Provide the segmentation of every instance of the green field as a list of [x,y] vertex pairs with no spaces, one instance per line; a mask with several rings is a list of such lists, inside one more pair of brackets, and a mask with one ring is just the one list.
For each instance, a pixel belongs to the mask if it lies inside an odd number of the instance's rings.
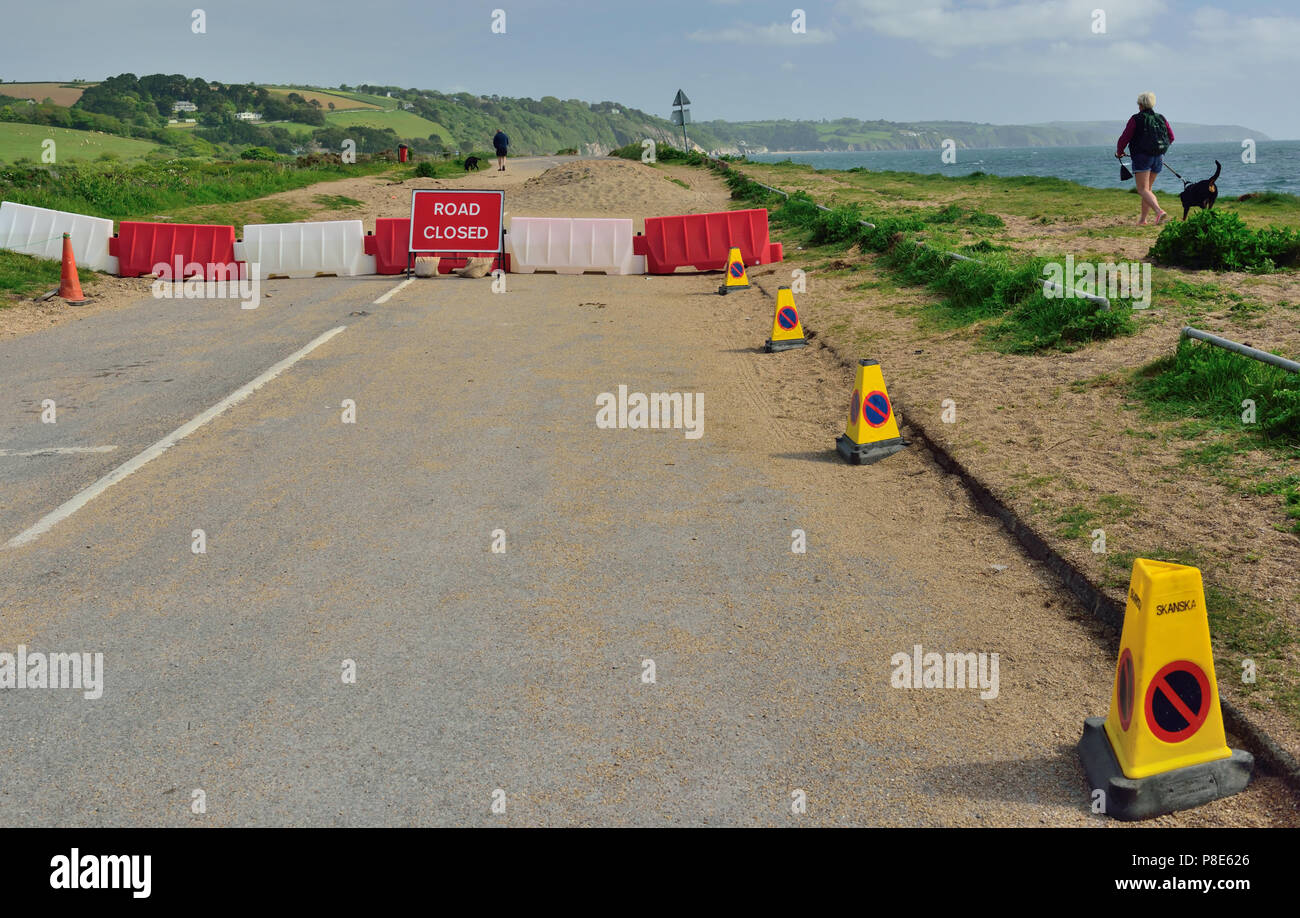
[[[366,98],[357,98],[350,94],[344,94],[336,92],[295,87],[288,87],[266,86],[267,89],[281,96],[286,96],[291,92],[300,94],[309,101],[315,100],[319,102],[322,108],[327,108],[330,101],[335,104],[336,109],[344,109],[377,105],[378,101],[371,101]],[[393,100],[387,98],[388,106],[380,105],[381,108],[393,107]]]
[[40,163],[43,151],[42,144],[45,139],[54,139],[56,162],[68,162],[76,160],[93,160],[105,153],[112,153],[126,160],[140,159],[151,151],[158,149],[159,145],[151,142],[98,133],[38,125],[0,122],[0,162],[8,163],[24,157]]
[[453,138],[449,131],[441,125],[423,118],[411,112],[403,111],[350,110],[332,112],[326,115],[327,122],[333,125],[343,127],[356,125],[379,129],[392,128],[400,138],[425,138],[431,135],[436,135],[446,144],[453,143]]
[[334,94],[357,101],[376,105],[383,109],[391,110],[399,107],[399,100],[384,96],[380,96],[363,93],[347,91],[334,91]]
[[320,129],[319,126],[315,126],[296,122],[264,122],[265,126],[280,127],[296,137],[300,136],[305,137],[309,135],[314,131]]

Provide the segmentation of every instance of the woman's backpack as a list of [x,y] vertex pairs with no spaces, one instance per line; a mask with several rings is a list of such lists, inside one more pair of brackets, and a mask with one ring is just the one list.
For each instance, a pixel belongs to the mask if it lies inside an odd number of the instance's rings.
[[1169,143],[1167,125],[1164,118],[1153,110],[1144,110],[1138,114],[1137,130],[1133,143],[1133,150],[1146,155],[1161,155],[1169,149]]

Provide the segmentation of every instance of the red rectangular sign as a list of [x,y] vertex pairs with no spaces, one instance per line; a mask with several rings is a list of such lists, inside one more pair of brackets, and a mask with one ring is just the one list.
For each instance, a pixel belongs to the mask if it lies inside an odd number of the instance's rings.
[[413,191],[409,246],[410,253],[502,253],[502,225],[504,209],[504,191],[497,190],[418,189]]

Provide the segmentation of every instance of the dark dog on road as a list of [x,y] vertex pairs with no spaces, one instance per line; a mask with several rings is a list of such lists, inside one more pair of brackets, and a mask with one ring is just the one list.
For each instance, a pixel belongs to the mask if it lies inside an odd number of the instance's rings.
[[478,171],[480,167],[480,161],[478,157],[470,156],[465,159],[464,170],[467,172],[471,170]]
[[1184,207],[1184,215],[1182,219],[1186,220],[1191,207],[1198,207],[1211,210],[1218,196],[1218,191],[1216,183],[1221,171],[1221,164],[1216,160],[1216,170],[1213,176],[1208,179],[1189,184],[1180,194],[1180,199]]

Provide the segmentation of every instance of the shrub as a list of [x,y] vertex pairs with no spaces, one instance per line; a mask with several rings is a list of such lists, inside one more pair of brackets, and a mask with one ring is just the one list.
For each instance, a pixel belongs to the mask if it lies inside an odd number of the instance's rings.
[[264,161],[274,161],[279,159],[279,155],[275,151],[263,146],[254,146],[246,149],[240,153],[240,158],[245,160]]
[[1193,215],[1186,221],[1169,223],[1161,232],[1149,253],[1149,257],[1162,264],[1201,269],[1248,271],[1263,273],[1274,271],[1279,266],[1291,266],[1300,262],[1300,232],[1280,227],[1271,227],[1255,230],[1246,225],[1237,213],[1204,210]]
[[435,164],[431,161],[425,160],[416,164],[414,172],[416,177],[429,178],[435,177],[437,172]]

